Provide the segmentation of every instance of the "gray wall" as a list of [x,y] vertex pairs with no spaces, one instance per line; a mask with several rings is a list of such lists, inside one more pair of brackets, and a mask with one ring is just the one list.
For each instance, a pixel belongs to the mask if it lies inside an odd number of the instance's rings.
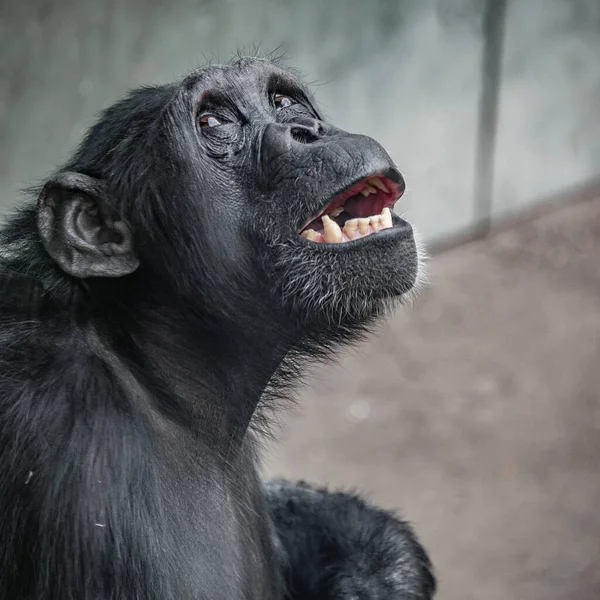
[[511,0],[508,13],[500,104],[497,152],[495,165],[494,208],[497,214],[511,212],[539,198],[596,178],[600,173],[600,0]]
[[[100,2],[96,0],[3,0],[0,27],[0,209],[16,203],[19,189],[40,179],[65,158],[99,110],[134,85],[175,79],[207,58],[225,60],[241,45],[273,49],[283,43],[291,63],[300,66],[315,85],[320,103],[338,126],[376,136],[388,149],[407,178],[407,194],[399,207],[429,239],[458,231],[472,224],[476,212],[473,188],[481,81],[483,0],[302,0],[114,0]],[[493,209],[496,214],[510,213],[549,194],[600,174],[600,2],[596,0],[513,0],[509,4],[502,66],[505,74],[500,91],[498,135],[494,164]]]

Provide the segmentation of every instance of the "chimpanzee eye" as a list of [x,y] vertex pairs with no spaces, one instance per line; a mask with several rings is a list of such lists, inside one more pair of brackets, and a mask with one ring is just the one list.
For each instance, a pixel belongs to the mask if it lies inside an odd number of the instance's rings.
[[274,103],[277,110],[282,109],[288,107],[296,103],[289,97],[282,94],[275,94],[274,99]]
[[199,120],[201,128],[210,128],[217,127],[222,124],[222,121],[212,114],[207,113],[202,115],[201,115]]

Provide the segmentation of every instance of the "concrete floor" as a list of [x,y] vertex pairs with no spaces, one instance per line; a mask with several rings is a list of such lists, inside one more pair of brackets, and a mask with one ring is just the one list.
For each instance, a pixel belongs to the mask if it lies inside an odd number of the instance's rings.
[[440,589],[437,597],[444,600],[599,600],[600,588],[600,197],[564,207],[483,240],[467,244],[437,256],[430,265],[432,284],[415,309],[399,311],[369,344],[344,357],[339,367],[319,370],[280,433],[280,443],[270,451],[267,472],[359,489],[380,504],[397,509],[412,522],[436,565]]

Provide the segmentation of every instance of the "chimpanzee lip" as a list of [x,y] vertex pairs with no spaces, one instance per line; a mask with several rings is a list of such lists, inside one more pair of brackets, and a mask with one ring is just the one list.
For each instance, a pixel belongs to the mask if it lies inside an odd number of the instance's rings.
[[351,242],[398,226],[402,221],[392,214],[391,210],[404,191],[404,184],[400,173],[395,169],[389,169],[384,173],[379,171],[362,177],[340,191],[315,215],[309,218],[298,231],[299,235],[308,241],[321,244],[335,244]]

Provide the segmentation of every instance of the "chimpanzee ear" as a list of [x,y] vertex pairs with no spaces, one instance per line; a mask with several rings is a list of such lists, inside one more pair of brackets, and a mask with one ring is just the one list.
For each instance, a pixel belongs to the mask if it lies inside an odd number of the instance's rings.
[[38,229],[45,247],[50,255],[65,272],[77,278],[98,277],[120,277],[131,273],[137,269],[139,262],[133,250],[133,237],[129,226],[118,218],[102,181],[79,173],[63,172],[50,179],[45,185],[38,199],[37,212],[37,221]]

